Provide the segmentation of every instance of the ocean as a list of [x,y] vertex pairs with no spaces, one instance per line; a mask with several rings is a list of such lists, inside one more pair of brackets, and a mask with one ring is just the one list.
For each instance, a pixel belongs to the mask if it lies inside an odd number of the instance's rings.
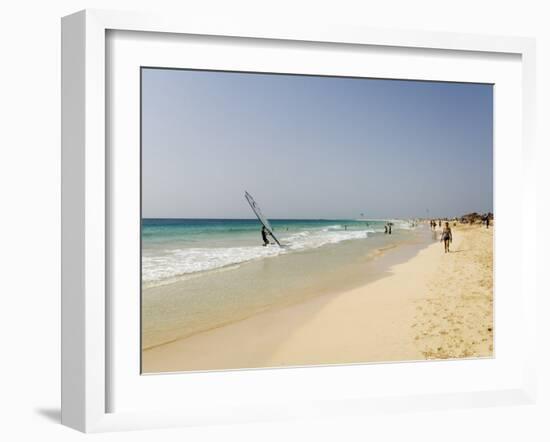
[[384,233],[385,220],[270,220],[271,226],[283,247],[273,244],[263,247],[260,222],[255,219],[142,219],[142,347],[147,348],[226,324],[274,307],[297,302],[308,297],[353,287],[361,283],[368,275],[365,265],[366,261],[381,251],[415,240],[418,231],[409,220],[392,220],[392,236]]
[[[386,221],[372,220],[275,220],[270,222],[275,234],[284,247],[273,245],[264,247],[260,232],[262,227],[259,221],[250,219],[142,219],[142,282],[147,287],[169,282],[197,273],[245,263],[252,260],[263,259],[316,248],[351,240],[365,239],[374,234],[383,234]],[[411,226],[407,221],[393,220],[392,233],[399,235],[403,229],[410,230]]]

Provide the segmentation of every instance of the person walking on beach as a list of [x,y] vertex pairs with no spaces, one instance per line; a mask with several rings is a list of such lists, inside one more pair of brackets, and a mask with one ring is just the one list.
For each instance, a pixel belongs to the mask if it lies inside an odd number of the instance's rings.
[[487,215],[485,220],[486,224],[486,228],[488,229],[490,224],[490,220],[489,215]]
[[392,230],[392,225],[390,222],[388,226],[389,228],[388,227],[388,232],[391,236]]
[[449,248],[450,243],[452,243],[452,232],[448,222],[446,222],[441,235],[441,242],[444,242],[444,245],[445,253],[448,253],[450,251]]
[[263,246],[266,246],[270,244],[269,239],[268,241],[267,234],[268,232],[264,225],[262,228],[261,232],[262,238],[264,242]]
[[385,229],[384,233],[387,234],[388,232],[388,226],[387,223],[384,227]]

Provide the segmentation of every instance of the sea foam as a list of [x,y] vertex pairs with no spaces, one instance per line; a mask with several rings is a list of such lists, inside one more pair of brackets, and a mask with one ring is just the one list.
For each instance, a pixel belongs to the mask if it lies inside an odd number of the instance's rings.
[[155,285],[155,283],[180,277],[240,264],[253,260],[273,257],[284,254],[312,249],[351,240],[366,239],[369,234],[379,230],[370,229],[358,230],[345,230],[340,224],[319,229],[310,229],[280,237],[283,247],[272,245],[265,247],[260,245],[254,246],[195,248],[164,250],[153,255],[144,254],[142,258],[142,281],[148,285]]

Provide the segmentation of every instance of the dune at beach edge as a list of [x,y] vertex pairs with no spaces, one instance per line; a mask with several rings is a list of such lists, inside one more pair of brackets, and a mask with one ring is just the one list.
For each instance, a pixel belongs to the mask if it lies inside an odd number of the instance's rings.
[[492,246],[493,228],[459,225],[453,229],[452,253],[444,254],[442,245],[438,242],[429,245],[405,262],[393,265],[379,278],[352,290],[318,296],[299,303],[263,312],[242,320],[143,351],[142,358],[142,372],[147,373],[181,371],[335,364],[475,357],[488,357],[493,355],[493,251]]

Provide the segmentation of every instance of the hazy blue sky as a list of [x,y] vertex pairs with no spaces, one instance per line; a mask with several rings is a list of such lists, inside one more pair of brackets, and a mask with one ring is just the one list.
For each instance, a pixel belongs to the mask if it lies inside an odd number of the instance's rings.
[[256,199],[268,218],[356,218],[362,213],[371,218],[397,217],[425,217],[429,208],[429,216],[454,216],[473,211],[492,211],[493,189],[493,89],[490,85],[280,75],[150,69],[142,69],[142,188],[144,217],[219,218],[250,218],[254,216],[242,194],[247,189]]

